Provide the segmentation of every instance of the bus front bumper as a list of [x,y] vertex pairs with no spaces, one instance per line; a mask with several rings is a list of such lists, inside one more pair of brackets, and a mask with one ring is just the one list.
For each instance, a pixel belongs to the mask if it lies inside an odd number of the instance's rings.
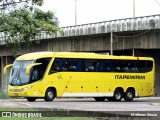
[[33,89],[32,86],[25,86],[27,87],[19,88],[20,87],[15,88],[9,87],[8,90],[8,95],[11,97],[44,97],[43,92],[38,90]]

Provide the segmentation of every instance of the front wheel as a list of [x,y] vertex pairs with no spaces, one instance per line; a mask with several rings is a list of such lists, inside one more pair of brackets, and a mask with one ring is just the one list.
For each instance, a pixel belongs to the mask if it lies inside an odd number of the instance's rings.
[[37,99],[34,97],[27,97],[26,99],[30,102],[33,102]]
[[124,96],[124,100],[127,101],[132,101],[133,100],[135,95],[133,90],[129,89],[128,89],[125,94]]
[[53,101],[53,100],[55,97],[55,91],[52,89],[50,88],[46,90],[45,97],[44,96],[45,101]]

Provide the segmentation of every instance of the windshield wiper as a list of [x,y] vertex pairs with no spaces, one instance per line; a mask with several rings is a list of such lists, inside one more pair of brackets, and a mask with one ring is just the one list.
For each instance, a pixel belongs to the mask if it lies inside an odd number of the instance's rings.
[[[17,83],[14,84],[15,81],[17,82],[20,77],[20,71],[21,71],[22,63],[20,63],[20,66],[19,68],[15,74],[12,80],[11,80],[11,83],[12,85],[17,85]],[[17,80],[17,81],[16,80]]]
[[14,85],[15,80],[17,79],[18,81],[18,77],[20,70],[17,70],[17,71],[12,79],[10,83],[12,85]]

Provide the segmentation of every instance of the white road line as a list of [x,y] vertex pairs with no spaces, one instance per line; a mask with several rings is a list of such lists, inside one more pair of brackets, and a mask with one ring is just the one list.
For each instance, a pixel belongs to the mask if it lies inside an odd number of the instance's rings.
[[31,107],[33,105],[31,105],[27,103],[17,103],[19,104]]

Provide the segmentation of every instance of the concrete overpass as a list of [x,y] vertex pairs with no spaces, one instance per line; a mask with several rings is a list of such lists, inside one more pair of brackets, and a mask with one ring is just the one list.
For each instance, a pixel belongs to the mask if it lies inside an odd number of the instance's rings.
[[[35,44],[29,47],[25,47],[17,53],[19,55],[31,52],[42,51],[77,51],[106,52],[110,52],[111,44],[110,39],[112,31],[113,35],[113,55],[123,55],[146,56],[150,56],[154,58],[156,62],[156,76],[155,74],[156,79],[155,94],[156,96],[160,96],[160,80],[159,82],[160,74],[160,39],[159,41],[160,35],[160,15],[153,15],[151,16],[146,16],[134,18],[130,18],[114,20],[95,23],[86,24],[74,26],[63,27],[64,35],[58,33],[49,35],[44,31],[38,36],[36,37],[35,42],[36,40],[40,41],[40,44]],[[5,39],[9,36],[5,36],[1,32],[0,45],[0,58],[1,56],[0,62],[1,72],[2,74],[3,67],[7,64],[12,63],[14,59],[11,56],[10,48],[9,50],[5,45]],[[4,83],[7,84],[7,82]]]

